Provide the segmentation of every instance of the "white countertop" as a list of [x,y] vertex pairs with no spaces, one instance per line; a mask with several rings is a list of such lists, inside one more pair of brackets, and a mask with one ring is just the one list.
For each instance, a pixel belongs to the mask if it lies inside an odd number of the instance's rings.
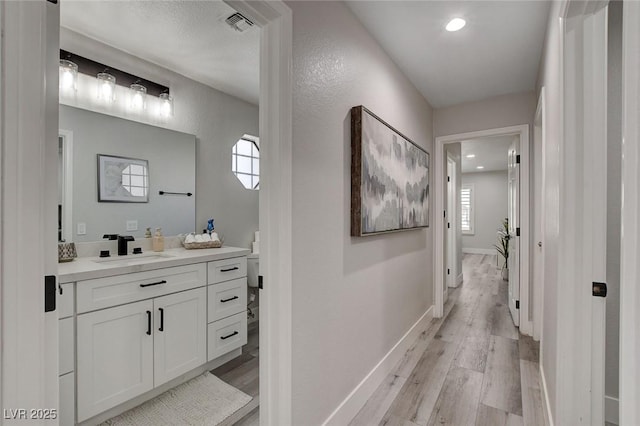
[[[249,255],[250,250],[236,247],[223,247],[220,248],[187,250],[183,248],[169,249],[158,253],[146,252],[142,255],[112,256],[113,262],[99,263],[105,258],[93,257],[80,257],[71,262],[58,264],[58,277],[60,283],[65,283],[104,277],[185,265],[196,263],[212,261]],[[144,258],[152,255],[159,255],[164,257]],[[128,258],[134,264],[126,264]]]

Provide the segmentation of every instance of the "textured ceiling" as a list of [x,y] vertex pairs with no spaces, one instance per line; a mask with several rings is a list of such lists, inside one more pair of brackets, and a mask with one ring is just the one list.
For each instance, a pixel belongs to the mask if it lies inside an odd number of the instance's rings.
[[257,104],[259,96],[259,49],[260,31],[256,26],[240,34],[231,28],[223,21],[236,11],[220,1],[81,1],[61,0],[61,25],[89,37],[244,100]]
[[[348,6],[404,73],[435,108],[444,107],[510,93],[522,92],[534,89],[546,28],[549,5],[547,1],[452,1],[348,1]],[[447,32],[444,28],[448,21],[455,17],[463,17],[467,22],[467,26],[457,32]]]
[[[481,172],[507,170],[508,148],[518,136],[495,136],[462,141],[461,145],[462,155],[462,173]],[[475,158],[466,158],[471,154],[475,154]],[[484,166],[484,169],[477,169],[477,166]]]

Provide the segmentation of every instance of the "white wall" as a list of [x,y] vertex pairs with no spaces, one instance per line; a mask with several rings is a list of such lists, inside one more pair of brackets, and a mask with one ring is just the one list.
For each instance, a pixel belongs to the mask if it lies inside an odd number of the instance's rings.
[[476,249],[495,250],[494,246],[497,242],[497,230],[501,227],[501,223],[508,214],[508,176],[507,171],[492,171],[476,173],[462,173],[462,184],[472,184],[474,188],[475,210],[475,223],[473,235],[467,234],[462,234],[462,249]]
[[471,102],[434,110],[434,133],[436,137],[517,125],[528,124],[532,127],[537,101],[535,92],[531,91],[523,93],[506,95],[496,97],[481,101]]
[[[231,150],[236,141],[246,133],[258,136],[258,107],[128,54],[66,29],[62,27],[60,44],[61,48],[91,59],[168,86],[174,99],[175,114],[169,122],[164,124],[157,121],[136,120],[178,131],[196,135],[196,229],[201,230],[206,228],[206,220],[211,217],[215,218],[216,228],[225,238],[225,244],[249,248],[258,227],[258,192],[245,189],[231,172]],[[108,114],[108,110],[93,109]],[[134,118],[120,115],[124,118]]]
[[359,105],[365,106],[431,153],[431,167],[433,167],[432,110],[430,106],[342,2],[305,2],[288,2],[293,12],[293,183],[293,346],[292,351],[293,425],[317,425],[322,423],[433,303],[432,262],[432,228],[368,237],[350,237],[350,108]]
[[561,36],[559,19],[561,6],[561,2],[553,2],[550,12],[544,48],[538,76],[536,91],[539,95],[541,87],[545,86],[546,106],[544,121],[545,122],[544,177],[545,187],[543,193],[545,205],[543,239],[544,271],[544,300],[543,325],[541,345],[541,367],[548,394],[551,415],[555,419],[557,390],[558,333],[557,329],[558,319],[557,289],[558,283],[558,255],[560,208],[559,192],[560,188],[560,145],[563,135],[561,101],[562,86],[561,69]]

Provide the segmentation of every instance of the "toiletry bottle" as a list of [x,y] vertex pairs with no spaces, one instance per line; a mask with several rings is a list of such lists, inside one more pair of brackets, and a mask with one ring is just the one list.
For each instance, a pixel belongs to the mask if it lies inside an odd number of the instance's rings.
[[145,238],[152,238],[151,228],[147,226],[145,234]]
[[156,228],[155,234],[152,240],[152,245],[154,253],[155,252],[160,252],[164,251],[164,236],[162,235],[161,228]]

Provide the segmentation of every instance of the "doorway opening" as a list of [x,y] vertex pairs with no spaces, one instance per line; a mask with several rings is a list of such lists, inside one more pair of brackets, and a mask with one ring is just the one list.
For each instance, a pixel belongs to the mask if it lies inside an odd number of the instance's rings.
[[[463,252],[495,255],[504,246],[504,258],[500,267],[508,271],[509,289],[509,305],[515,325],[519,326],[523,334],[532,335],[532,322],[530,305],[532,297],[529,276],[529,125],[516,126],[445,136],[436,138],[435,180],[436,184],[436,211],[443,213],[436,215],[435,258],[434,279],[435,285],[436,316],[443,315],[446,298],[446,286],[459,280],[449,278],[450,265],[461,263]],[[491,187],[498,188],[500,200],[493,199],[494,195],[481,194],[489,176],[501,179]],[[483,154],[487,161],[492,157],[501,165],[481,164],[480,151],[488,153],[494,151],[494,155]],[[483,213],[493,207],[501,207],[500,211],[487,213],[487,218],[478,215],[480,206]],[[452,180],[450,173],[457,166],[461,171]],[[449,242],[457,239],[462,243],[454,252],[455,243]],[[457,181],[454,195],[451,185],[451,180]],[[452,198],[456,200],[453,206],[450,202]],[[455,213],[455,220],[450,219]],[[508,245],[502,246],[504,240]]]

